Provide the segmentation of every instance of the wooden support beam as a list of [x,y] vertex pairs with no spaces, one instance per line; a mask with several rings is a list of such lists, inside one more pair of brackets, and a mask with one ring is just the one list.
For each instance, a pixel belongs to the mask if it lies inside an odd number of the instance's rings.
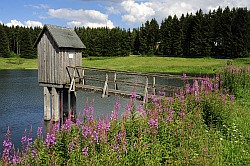
[[47,121],[51,120],[51,96],[50,89],[48,87],[44,87],[44,120]]
[[60,120],[59,107],[59,90],[55,88],[52,88],[52,118],[54,122],[58,122]]

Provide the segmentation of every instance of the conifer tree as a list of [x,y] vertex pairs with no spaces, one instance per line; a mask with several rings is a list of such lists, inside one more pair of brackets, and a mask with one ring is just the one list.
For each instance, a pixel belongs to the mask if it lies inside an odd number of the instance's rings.
[[22,34],[21,38],[20,51],[20,57],[25,58],[35,58],[36,56],[35,50],[33,48],[33,44],[30,31],[29,29],[25,29],[25,28],[21,31],[23,31]]
[[3,25],[0,24],[0,57],[8,57],[9,51],[9,43],[8,38]]

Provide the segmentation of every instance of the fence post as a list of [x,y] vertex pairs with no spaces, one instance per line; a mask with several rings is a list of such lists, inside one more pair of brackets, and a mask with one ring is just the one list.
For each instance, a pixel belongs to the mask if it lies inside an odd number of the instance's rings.
[[103,97],[108,96],[108,75],[106,72],[106,77],[103,90],[102,98],[105,98]]
[[114,76],[114,89],[117,90],[118,90],[118,87],[116,82],[117,78],[117,73],[115,71]]
[[153,95],[156,95],[156,79],[154,75],[153,79],[153,83],[152,87]]
[[146,104],[144,103],[148,102],[148,76],[146,76],[146,81],[145,85],[144,94],[143,104]]
[[84,79],[85,75],[85,72],[84,67],[82,73],[83,77],[82,84],[85,85],[85,77]]

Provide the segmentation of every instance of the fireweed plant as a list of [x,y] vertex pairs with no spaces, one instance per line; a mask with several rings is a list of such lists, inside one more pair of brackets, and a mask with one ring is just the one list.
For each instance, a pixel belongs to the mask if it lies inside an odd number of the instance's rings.
[[[105,118],[95,119],[93,116],[94,109],[93,104],[87,103],[81,116],[79,116],[74,123],[69,117],[61,127],[57,123],[51,123],[51,128],[44,138],[42,132],[42,125],[38,128],[37,133],[38,138],[32,142],[32,137],[31,139],[25,130],[22,140],[22,150],[15,150],[10,138],[10,129],[7,130],[6,138],[3,143],[4,148],[1,159],[2,165],[114,165],[246,165],[250,164],[249,144],[249,140],[243,133],[240,126],[234,118],[236,107],[234,99],[241,95],[243,89],[250,88],[249,84],[250,80],[249,72],[249,68],[241,69],[233,69],[228,66],[223,74],[217,75],[213,78],[205,77],[200,77],[196,79],[191,83],[186,80],[186,73],[183,74],[183,79],[186,85],[170,97],[151,96],[150,102],[144,105],[135,105],[136,95],[133,91],[130,100],[126,106],[126,110],[122,118],[117,118],[121,107],[119,101],[117,101],[111,114]],[[164,95],[164,92],[159,93]]]

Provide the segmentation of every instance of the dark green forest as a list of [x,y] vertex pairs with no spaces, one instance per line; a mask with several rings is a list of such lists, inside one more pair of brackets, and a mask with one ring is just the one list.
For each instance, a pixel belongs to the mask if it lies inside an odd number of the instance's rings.
[[[179,19],[176,15],[172,16],[168,16],[159,24],[156,19],[148,20],[144,24],[137,28],[131,29],[125,29],[117,27],[112,29],[106,28],[93,28],[77,27],[75,30],[87,48],[83,52],[83,56],[127,56],[132,54],[135,55],[147,55],[181,57],[203,57],[226,58],[250,57],[250,11],[245,8],[232,8],[226,7],[225,9],[219,8],[204,14],[202,10],[197,11],[195,14],[183,14]],[[39,27],[31,28],[15,26],[17,27],[8,27],[4,25],[0,25],[0,57],[10,57],[16,55],[25,58],[36,58],[36,48],[33,48],[33,44],[38,36],[41,30]]]

